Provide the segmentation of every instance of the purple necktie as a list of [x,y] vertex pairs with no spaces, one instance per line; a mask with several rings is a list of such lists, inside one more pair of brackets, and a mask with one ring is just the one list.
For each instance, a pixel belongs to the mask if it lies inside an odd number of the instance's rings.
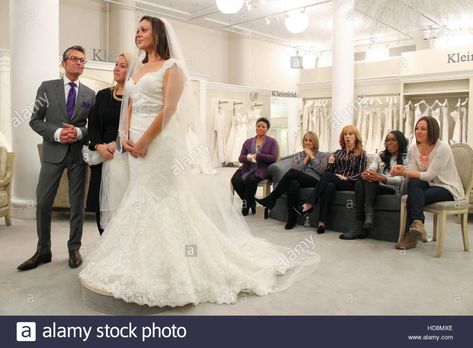
[[73,112],[74,112],[76,97],[76,92],[75,88],[77,85],[73,82],[69,82],[70,87],[71,87],[68,94],[66,107],[67,109],[67,113],[69,121],[72,119]]

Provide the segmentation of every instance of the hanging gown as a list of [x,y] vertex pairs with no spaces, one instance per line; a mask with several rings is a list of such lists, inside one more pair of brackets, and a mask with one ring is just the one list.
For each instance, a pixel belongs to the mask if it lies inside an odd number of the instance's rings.
[[467,139],[468,123],[468,115],[467,108],[466,106],[462,106],[460,110],[461,116],[462,129],[462,133],[461,142],[463,143],[467,143]]
[[409,144],[412,139],[414,135],[414,116],[412,111],[411,111],[409,106],[408,106],[404,108],[405,122],[405,126],[404,128],[405,132],[405,136]]
[[234,115],[232,124],[232,128],[230,132],[231,136],[228,140],[227,151],[228,156],[227,158],[227,162],[232,163],[238,162],[242,147],[243,143],[248,139],[247,136],[248,131],[247,129],[248,125],[247,118],[247,114],[245,108],[241,106],[234,110]]
[[303,133],[311,129],[309,129],[310,116],[313,103],[313,101],[307,101],[304,106],[303,110],[302,129]]
[[214,121],[215,143],[215,149],[217,161],[219,166],[225,162],[225,110],[221,106],[217,106],[214,111]]
[[462,127],[461,122],[460,111],[461,110],[457,109],[453,111],[450,114],[453,119],[454,123],[454,127],[451,142],[453,144],[462,142]]
[[[183,140],[185,132],[180,122],[182,118],[196,116],[183,114],[188,110],[178,110],[155,139],[150,143],[146,156],[138,158],[130,157],[130,181],[126,192],[116,212],[96,246],[86,257],[84,267],[79,275],[82,284],[90,289],[96,289],[128,302],[151,306],[172,307],[206,302],[221,303],[235,303],[242,291],[263,295],[286,289],[297,280],[313,271],[319,262],[318,255],[298,252],[296,259],[287,258],[288,248],[281,248],[252,236],[243,218],[237,218],[235,207],[224,211],[219,209],[227,197],[221,193],[212,195],[213,180],[206,181],[206,175],[178,174],[169,164],[180,162],[189,153]],[[126,85],[133,102],[130,135],[132,141],[137,141],[149,127],[163,106],[164,99],[163,82],[165,71],[176,61],[171,57],[159,71],[146,74],[135,84],[131,78]],[[196,189],[201,189],[207,194],[199,196]]]
[[449,143],[450,139],[450,132],[451,134],[450,127],[450,117],[448,113],[448,104],[446,100],[445,102],[441,107],[442,113],[442,132],[441,130],[442,137],[442,141]]
[[259,107],[251,107],[249,111],[248,110],[247,124],[248,122],[247,129],[247,138],[251,138],[255,136],[256,136],[256,120],[261,117],[261,113],[262,109]]
[[440,118],[441,108],[436,108],[438,109],[432,109],[431,111],[431,115],[437,122],[439,126],[440,132],[439,136],[443,141],[443,135],[442,122]]

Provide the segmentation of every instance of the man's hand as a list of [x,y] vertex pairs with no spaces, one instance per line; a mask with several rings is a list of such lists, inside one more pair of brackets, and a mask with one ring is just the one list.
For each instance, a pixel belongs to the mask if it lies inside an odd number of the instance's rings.
[[71,124],[69,124],[63,123],[64,126],[60,134],[60,142],[63,143],[73,143],[77,141],[77,131],[75,127]]

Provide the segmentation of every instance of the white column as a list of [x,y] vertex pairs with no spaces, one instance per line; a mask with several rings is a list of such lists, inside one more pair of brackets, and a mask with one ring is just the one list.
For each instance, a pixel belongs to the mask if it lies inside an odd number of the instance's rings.
[[253,60],[252,60],[251,37],[247,37],[236,33],[229,33],[229,51],[228,49],[229,56],[228,60],[229,62],[229,83],[238,85],[249,86],[253,85],[251,78],[252,66]]
[[10,82],[10,54],[9,50],[0,49],[0,145],[6,147],[10,152],[12,147],[11,130],[12,126],[10,121],[11,109],[10,93],[11,89]]
[[134,8],[135,4],[135,1],[129,0],[118,0],[122,5],[114,3],[110,3],[110,23],[109,27],[110,47],[110,52],[108,52],[108,60],[114,62],[116,58],[120,53],[127,52],[136,52],[137,50],[134,40],[137,24],[140,18],[136,18],[136,13]]
[[296,131],[299,125],[299,118],[300,120],[299,112],[302,107],[302,98],[286,98],[288,102],[287,104],[288,108],[287,110],[288,124],[287,123],[288,131],[288,149],[289,153],[292,153],[295,147],[296,135]]
[[354,41],[353,14],[354,0],[333,0],[333,34],[332,75],[332,104],[331,151],[340,148],[338,141],[340,132],[344,125],[351,124],[353,120],[354,83],[354,49],[353,45]]
[[35,214],[34,207],[36,199],[36,189],[39,173],[40,163],[37,146],[43,139],[28,126],[35,103],[36,92],[42,81],[54,79],[59,77],[59,0],[24,0],[20,1],[10,0],[10,37],[11,59],[11,90],[15,92],[11,96],[12,148],[16,154],[13,183],[13,216],[21,218],[34,218]]

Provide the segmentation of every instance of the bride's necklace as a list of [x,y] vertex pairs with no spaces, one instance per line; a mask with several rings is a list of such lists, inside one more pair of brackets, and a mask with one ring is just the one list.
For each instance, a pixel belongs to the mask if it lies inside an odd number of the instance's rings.
[[116,93],[117,87],[116,85],[113,89],[112,96],[115,100],[121,102],[122,100],[122,96],[118,96]]

